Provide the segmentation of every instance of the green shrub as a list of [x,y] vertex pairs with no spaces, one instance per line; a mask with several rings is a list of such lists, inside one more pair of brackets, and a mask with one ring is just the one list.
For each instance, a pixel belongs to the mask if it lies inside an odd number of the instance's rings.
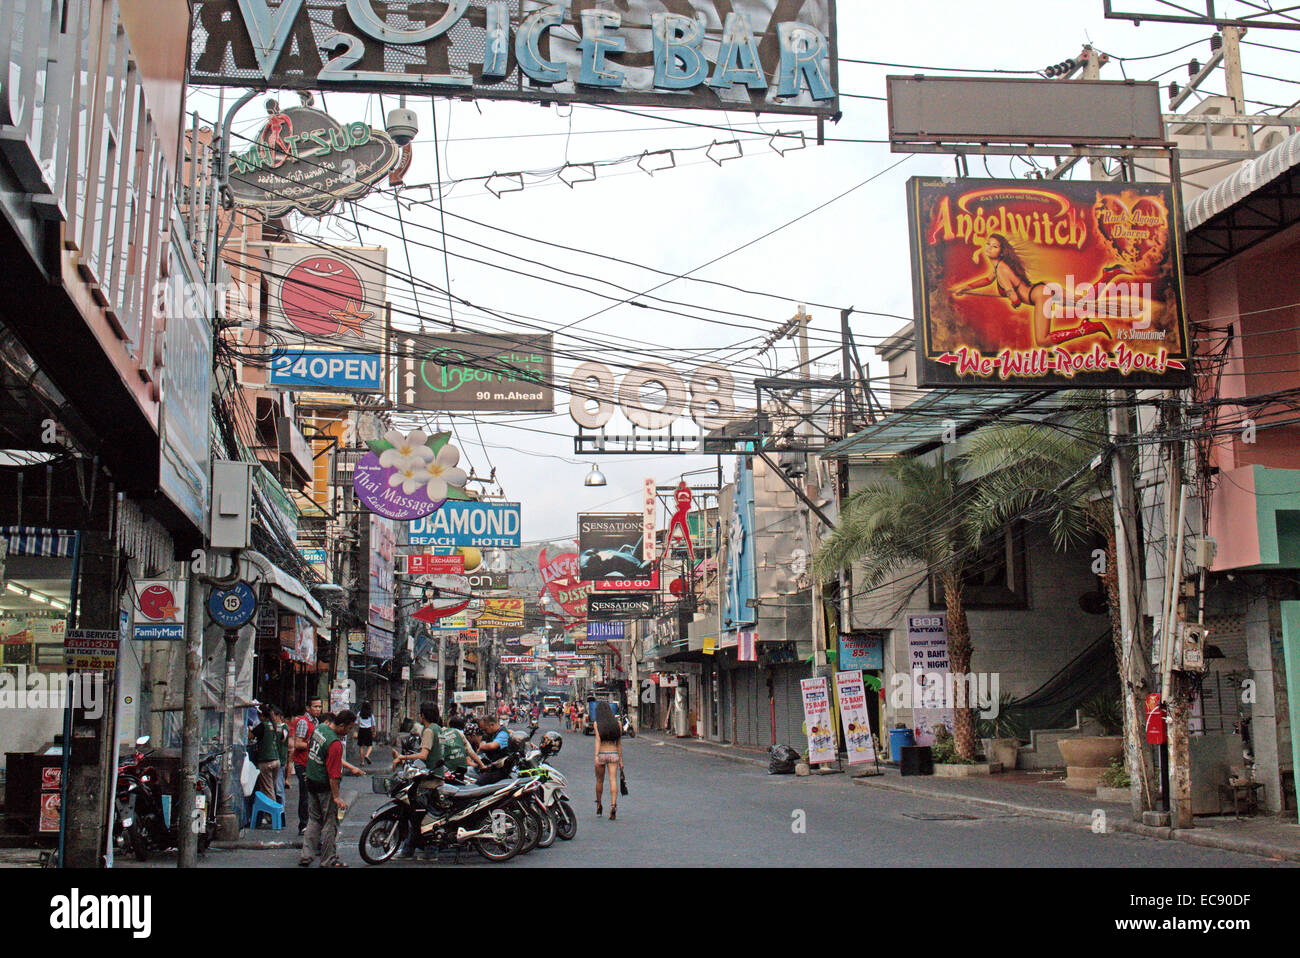
[[1128,788],[1132,783],[1126,765],[1125,760],[1123,756],[1112,759],[1107,769],[1103,771],[1100,779],[1103,786],[1113,788]]
[[1097,723],[1101,728],[1103,735],[1110,736],[1123,734],[1123,715],[1121,703],[1118,698],[1103,694],[1095,697],[1084,704],[1081,709],[1082,716]]

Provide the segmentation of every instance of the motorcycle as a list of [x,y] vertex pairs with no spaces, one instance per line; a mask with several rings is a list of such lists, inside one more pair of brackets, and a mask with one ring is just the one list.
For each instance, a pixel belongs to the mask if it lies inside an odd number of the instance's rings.
[[[173,807],[171,823],[165,820],[158,771],[145,760],[154,753],[141,751],[150,741],[149,735],[136,739],[133,757],[119,765],[116,787],[116,812],[114,824],[115,846],[130,849],[138,861],[147,861],[152,851],[177,847],[179,843],[179,822],[183,816]],[[201,829],[198,835],[198,851],[204,853],[216,833],[216,802],[220,779],[214,764],[225,750],[217,750],[200,760],[196,784],[196,809],[202,813]]]
[[[488,861],[503,862],[520,853],[524,845],[525,827],[516,809],[523,790],[518,780],[508,779],[484,786],[460,786],[445,782],[434,789],[422,790],[420,786],[430,777],[442,778],[442,770],[432,771],[409,762],[393,777],[389,790],[390,801],[375,812],[363,830],[359,841],[361,857],[369,864],[376,865],[389,861],[401,848],[419,820],[418,832],[414,837],[414,848],[460,849],[472,846]],[[432,795],[425,810],[425,793],[432,791]]]
[[[546,802],[546,796],[541,779],[535,775],[521,775],[517,768],[523,761],[512,735],[512,745],[505,755],[490,764],[478,773],[477,783],[499,783],[503,781],[513,781],[520,784],[521,788],[514,809],[520,817],[525,830],[523,846],[519,854],[524,854],[538,847],[551,847],[558,834],[555,821]],[[449,772],[446,781],[454,786],[470,786],[477,784],[465,778],[462,771]]]
[[622,714],[620,722],[621,728],[621,733],[628,738],[634,738],[636,734],[635,728],[630,718],[630,714],[626,711]]
[[530,749],[519,764],[518,774],[522,777],[535,777],[541,782],[543,804],[554,821],[557,837],[562,840],[573,840],[577,830],[577,816],[567,795],[567,779],[558,770],[546,763],[546,759],[559,752],[563,741],[557,734],[543,742],[541,746]]

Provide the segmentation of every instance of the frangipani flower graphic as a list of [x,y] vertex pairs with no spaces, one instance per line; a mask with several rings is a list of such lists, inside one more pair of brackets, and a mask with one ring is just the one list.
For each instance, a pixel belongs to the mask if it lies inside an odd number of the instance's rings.
[[414,465],[409,461],[404,465],[396,467],[388,479],[389,485],[394,487],[401,485],[404,494],[410,495],[431,479],[429,471],[421,466]]
[[380,453],[379,460],[381,466],[395,469],[399,472],[418,472],[426,469],[429,462],[434,459],[434,451],[427,445],[429,438],[423,431],[417,429],[404,436],[400,431],[394,429],[385,434],[384,440],[393,447]]
[[434,502],[447,500],[449,487],[463,490],[468,478],[467,472],[456,467],[460,457],[458,449],[448,443],[438,453],[431,464],[426,467],[429,478],[426,493],[429,499]]

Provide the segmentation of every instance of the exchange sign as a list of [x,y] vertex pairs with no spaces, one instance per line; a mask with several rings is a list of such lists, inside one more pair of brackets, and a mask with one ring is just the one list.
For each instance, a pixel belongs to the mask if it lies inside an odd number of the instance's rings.
[[1033,387],[1181,387],[1189,384],[1188,343],[1181,277],[1180,231],[1170,186],[1153,183],[912,178],[908,185],[916,317],[918,377],[921,386]]
[[838,112],[834,0],[695,0],[689,5],[630,0],[624,2],[571,4],[488,0],[451,0],[445,3],[360,0],[246,0],[195,0],[189,79],[199,85],[447,94],[495,99],[603,103],[831,116]]

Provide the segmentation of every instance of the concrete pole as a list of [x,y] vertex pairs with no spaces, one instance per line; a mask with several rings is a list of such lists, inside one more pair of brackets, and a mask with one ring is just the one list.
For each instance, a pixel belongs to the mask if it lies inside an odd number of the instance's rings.
[[224,633],[225,647],[225,678],[222,697],[222,723],[221,746],[225,750],[222,762],[223,770],[221,798],[217,818],[217,839],[224,841],[234,841],[239,837],[239,817],[235,810],[234,802],[236,794],[243,800],[242,786],[234,770],[231,747],[234,736],[234,690],[237,678],[235,653],[238,637],[238,630],[228,629]]
[[[1240,42],[1245,32],[1244,28],[1233,26],[1224,26],[1222,30],[1224,75],[1227,95],[1233,101],[1233,113],[1241,117],[1247,114],[1244,87]],[[1247,136],[1249,131],[1244,127],[1233,126],[1233,136],[1238,141],[1237,147],[1243,150],[1248,148]]]
[[[1142,656],[1143,643],[1138,640],[1142,602],[1141,581],[1135,548],[1137,541],[1137,513],[1131,456],[1128,450],[1115,449],[1111,463],[1112,507],[1116,541],[1115,560],[1119,596],[1121,697],[1124,711],[1126,764],[1131,781],[1130,796],[1134,821],[1140,821],[1143,812],[1152,809],[1154,802],[1154,770],[1149,760],[1145,737],[1145,713],[1138,703],[1139,695],[1151,673],[1149,661]],[[1113,444],[1129,434],[1126,404],[1127,392],[1115,390],[1109,394],[1108,433]]]
[[[203,585],[199,574],[191,568],[188,576],[185,624],[185,664],[182,721],[182,758],[177,806],[173,812],[178,834],[178,868],[196,868],[198,834],[195,830],[193,820],[197,790],[200,710],[199,706],[198,679],[202,664],[202,642],[204,623]],[[209,809],[207,814],[214,814],[216,809]]]

